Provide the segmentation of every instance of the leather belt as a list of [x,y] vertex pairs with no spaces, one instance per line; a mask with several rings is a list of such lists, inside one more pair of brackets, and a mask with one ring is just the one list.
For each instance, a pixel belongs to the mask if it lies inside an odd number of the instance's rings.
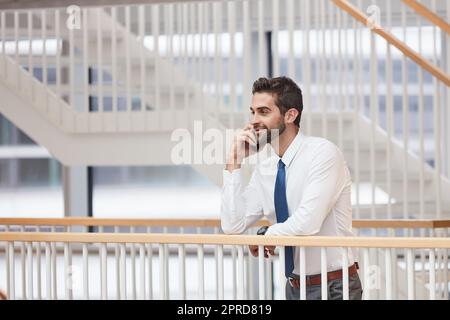
[[[315,275],[307,275],[306,278],[306,286],[317,285],[321,285],[321,274],[317,274]],[[334,280],[343,278],[343,273],[342,268],[338,270],[332,271],[327,273],[327,278],[328,282]],[[296,278],[290,277],[289,276],[288,280],[291,286],[297,289],[300,288],[300,280]],[[348,268],[348,271],[349,277],[357,273],[358,267],[356,263],[354,264]]]

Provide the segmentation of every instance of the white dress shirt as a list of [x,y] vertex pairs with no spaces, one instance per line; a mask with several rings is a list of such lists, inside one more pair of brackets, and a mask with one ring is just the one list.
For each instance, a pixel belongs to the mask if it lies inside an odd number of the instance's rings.
[[[281,159],[285,165],[286,175],[286,193],[289,213],[289,217],[284,223],[276,223],[276,216],[274,204],[274,190],[279,156],[275,154],[261,162],[256,166],[249,183],[245,188],[242,184],[241,169],[237,169],[230,172],[224,169],[221,210],[221,222],[223,231],[228,234],[238,234],[243,232],[264,216],[272,224],[268,229],[265,235],[304,236],[308,235],[327,236],[352,236],[351,177],[342,153],[332,142],[322,138],[306,136],[299,132],[286,151]],[[306,248],[306,275],[317,274],[321,271],[320,248]],[[328,272],[342,268],[342,248],[327,248],[327,264]],[[299,275],[299,251],[297,247],[294,254],[294,273]],[[354,254],[350,248],[348,254],[349,266],[355,262]]]

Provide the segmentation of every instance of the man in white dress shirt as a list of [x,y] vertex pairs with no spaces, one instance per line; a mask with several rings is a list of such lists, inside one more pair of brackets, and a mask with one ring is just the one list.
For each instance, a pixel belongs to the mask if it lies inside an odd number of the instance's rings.
[[[325,236],[352,236],[351,177],[342,153],[332,142],[322,138],[306,136],[300,131],[300,122],[303,106],[301,89],[292,80],[286,77],[277,78],[261,78],[253,83],[251,111],[253,115],[251,121],[236,137],[229,154],[223,176],[221,212],[221,222],[223,231],[228,234],[238,234],[243,232],[257,221],[264,217],[271,222],[271,226],[261,228],[257,234],[266,235],[306,236],[310,235]],[[343,299],[342,270],[343,248],[326,248],[327,259],[328,299]],[[321,255],[320,248],[306,248],[306,299],[321,299]],[[300,294],[299,271],[299,249],[286,246],[285,253],[286,299],[298,299]],[[257,164],[248,186],[243,186],[241,180],[241,162],[247,157],[262,149],[264,142],[270,143],[275,155]],[[361,299],[362,290],[353,251],[348,250],[349,290],[349,299]],[[250,251],[254,257],[258,255],[258,246],[250,246]],[[274,247],[266,246],[264,255],[274,254]]]

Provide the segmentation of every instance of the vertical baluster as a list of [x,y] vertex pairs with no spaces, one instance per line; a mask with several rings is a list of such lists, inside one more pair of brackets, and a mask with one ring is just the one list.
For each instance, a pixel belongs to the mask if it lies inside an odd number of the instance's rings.
[[97,36],[97,90],[98,112],[104,112],[103,99],[103,47],[102,24],[102,19],[103,9],[100,7],[96,8]]
[[117,87],[118,83],[117,74],[117,7],[113,6],[111,9],[111,18],[112,22],[111,35],[111,57],[112,61],[111,63],[112,97],[112,112],[115,114],[118,110],[118,96]]
[[11,300],[15,300],[16,298],[15,277],[15,249],[14,242],[12,241],[8,243],[9,258],[10,264],[9,268],[10,270],[10,275],[8,283],[9,284],[8,297]]
[[45,267],[46,283],[46,299],[48,300],[52,299],[51,291],[52,279],[51,259],[51,246],[49,242],[45,242],[45,261],[46,269]]
[[[200,245],[197,245],[198,265],[198,289],[199,299],[203,300],[205,299],[204,286],[204,247],[202,244],[198,244]],[[201,233],[201,229],[197,227],[197,233],[199,234]]]
[[49,85],[48,84],[48,75],[47,54],[47,17],[46,10],[42,10],[41,13],[41,29],[42,35],[41,33],[42,39],[42,81],[45,86]]
[[[75,97],[75,76],[76,78],[75,69],[75,64],[74,57],[75,53],[74,34],[73,28],[69,28],[69,66],[68,70],[69,76],[69,84],[70,90],[69,97],[70,97],[69,101],[71,106],[74,107],[76,106]],[[84,32],[86,33],[87,32],[86,28],[84,28]],[[87,26],[83,24],[83,28]],[[84,107],[86,108],[89,106],[87,105]],[[82,20],[86,20],[86,17],[85,19]]]
[[[168,58],[170,65],[174,66],[173,36],[173,30],[174,32],[173,26],[174,22],[173,18],[174,14],[174,8],[172,3],[168,3],[166,6],[167,17],[166,21],[167,23],[166,36],[168,47]],[[170,81],[169,92],[169,106],[170,112],[174,112],[175,108],[175,92],[174,81]],[[175,68],[170,68],[170,75],[172,79],[176,78],[174,72]]]
[[259,244],[258,249],[258,270],[259,280],[258,284],[259,288],[259,300],[264,300],[265,298],[265,276],[264,255],[264,246]]
[[145,285],[146,281],[145,274],[145,245],[141,243],[140,245],[139,243],[139,259],[140,263],[139,276],[139,298],[142,300],[146,300],[146,294]]
[[126,244],[124,243],[120,243],[120,294],[120,299],[122,300],[126,300],[127,298],[127,294],[126,267]]
[[[391,142],[395,132],[393,126],[393,94],[392,89],[393,85],[392,70],[392,64],[391,45],[386,41],[386,70],[385,68],[386,76],[386,104],[387,128],[386,151],[386,179],[388,200],[387,209],[387,218],[392,220],[392,168],[391,164],[392,158]],[[387,24],[386,28],[390,31],[392,23],[391,20],[392,20],[391,1],[387,1]]]
[[185,253],[186,255],[185,249],[185,245],[183,244],[179,244],[178,247],[179,270],[179,285],[180,299],[184,300],[185,298],[186,300],[186,258]]
[[[338,146],[342,151],[343,145],[343,120],[342,116],[344,109],[344,94],[343,90],[344,84],[343,66],[342,45],[342,16],[347,14],[340,10],[336,10],[336,17],[338,41],[338,58],[337,56],[338,61],[337,65],[338,71],[338,79],[337,83],[338,87],[338,99],[337,99],[339,107],[338,110]],[[343,31],[346,33],[346,29]],[[332,36],[329,38],[333,38]]]
[[[37,287],[37,298],[38,300],[42,300],[42,290],[41,271],[41,246],[40,242],[36,242],[36,273],[37,279],[36,277]],[[37,232],[40,232],[40,228],[41,227],[37,226]]]
[[258,22],[258,69],[259,73],[263,76],[268,76],[267,68],[266,47],[266,43],[264,25],[265,21],[264,20],[265,16],[264,15],[264,0],[258,0],[257,6]]
[[[89,260],[88,254],[89,256],[87,245],[87,243],[83,243],[82,248],[83,269],[83,299],[85,300],[89,300],[89,263],[88,258]],[[103,295],[103,291],[102,294],[102,299],[104,299]]]
[[154,62],[153,60],[155,70],[154,79],[155,79],[154,88],[155,104],[155,108],[159,113],[159,119],[158,123],[159,127],[161,123],[161,114],[160,91],[160,84],[159,80],[160,76],[159,63],[158,58],[159,60],[159,5],[154,5],[150,8],[152,8],[152,33],[154,41],[154,46],[153,50],[154,54]]
[[[17,66],[20,67],[19,54],[19,13],[18,11],[14,11],[13,17],[14,21],[14,46],[15,44],[14,51],[14,59]],[[20,78],[18,74],[17,73],[16,78],[17,82],[16,83],[17,88],[21,88]]]
[[349,271],[348,248],[343,248],[342,256],[342,260],[343,280],[343,300],[349,300]]
[[287,0],[286,3],[287,28],[288,38],[288,71],[287,73],[290,78],[296,80],[295,63],[294,40],[294,17],[295,13],[294,2],[293,0]]
[[[217,301],[219,298],[219,268],[218,251],[218,247],[216,244],[214,247],[214,252],[215,270],[215,287],[216,291],[215,298]],[[213,233],[216,235],[219,234],[219,229],[218,227],[214,227],[213,229]]]
[[[441,85],[437,78],[433,77],[434,96],[433,100],[434,104],[433,106],[434,114],[433,120],[434,134],[434,146],[435,154],[434,158],[435,162],[434,179],[436,202],[436,215],[437,219],[441,219],[442,215],[442,203],[441,186],[442,182],[441,169],[442,165],[441,162]],[[437,26],[433,25],[433,62],[436,66],[438,64],[437,31]],[[436,12],[436,1],[432,0],[431,5],[432,12]],[[444,298],[448,301],[448,288],[445,288],[444,293]],[[448,41],[447,43],[447,51],[449,51]],[[445,270],[447,270],[449,266],[445,265]],[[447,93],[449,90],[447,86]],[[447,281],[448,277],[444,280]]]
[[[402,57],[402,79],[403,89],[402,96],[402,103],[403,123],[402,127],[403,133],[403,145],[404,150],[403,155],[403,218],[408,218],[409,211],[408,204],[409,200],[408,199],[408,151],[409,123],[409,111],[408,88],[408,70],[407,59],[404,54]],[[401,19],[403,31],[403,41],[407,44],[406,33],[406,6],[401,6]]]
[[[55,242],[51,242],[51,254],[52,274],[52,297],[53,301],[58,299],[57,278],[57,247]],[[51,226],[51,231],[52,233],[56,232],[56,226]]]
[[299,278],[300,284],[300,300],[306,300],[306,254],[305,247],[300,247],[300,252],[299,256],[300,262],[299,260],[300,270],[300,280]]
[[31,242],[26,242],[26,246],[27,266],[26,265],[27,273],[27,297],[30,301],[34,299],[34,289],[33,264],[33,243]]
[[164,256],[165,254],[164,245],[160,243],[159,246],[159,281],[160,299],[165,301],[166,297],[166,292],[165,294],[166,289],[165,280],[166,280],[165,275],[165,267],[164,262],[165,258]]
[[[89,53],[88,30],[88,26],[87,21],[89,18],[88,16],[90,13],[87,8],[83,8],[83,17],[82,22],[83,28],[82,32],[83,50],[83,109],[82,107],[83,112],[90,112],[90,78]],[[72,75],[69,81],[72,89]],[[72,70],[72,62],[69,69]],[[73,32],[69,29],[70,34]],[[115,55],[114,51],[112,54]],[[69,73],[72,74],[72,71]],[[115,23],[112,24],[115,25]]]
[[369,259],[369,250],[368,248],[364,248],[362,249],[363,253],[364,273],[364,300],[370,300],[371,298],[370,292],[371,288],[369,286],[369,280],[370,282],[369,275],[370,262]]
[[219,301],[224,299],[224,266],[223,253],[224,255],[223,249],[223,245],[218,245],[218,255],[217,259],[218,263],[218,297]]
[[385,277],[386,295],[385,299],[388,300],[392,300],[392,255],[391,250],[390,248],[386,248],[385,250],[384,248],[385,260],[385,271],[386,275]]
[[[22,289],[22,293],[23,299],[27,300],[26,281],[26,269],[25,244],[24,242],[20,242],[20,246],[21,252],[20,250],[21,264],[21,271]],[[20,226],[20,232],[25,232],[25,228],[22,224],[22,226]]]
[[[169,271],[169,267],[170,251],[169,244],[164,244],[164,253],[165,251],[164,258],[164,266],[165,270],[164,273],[165,279],[164,284],[165,282],[165,287],[166,299],[170,299],[170,279],[169,281],[170,276]],[[168,232],[168,227],[164,227],[163,229],[163,233],[167,234]]]
[[370,173],[371,195],[371,220],[376,218],[376,174],[375,170],[376,154],[375,155],[376,128],[379,122],[378,119],[378,92],[377,88],[378,84],[377,56],[376,37],[375,33],[371,32],[370,35],[370,84],[371,91],[370,96],[370,116],[371,120],[370,143]]
[[72,274],[71,265],[69,255],[69,243],[64,243],[64,278],[65,298],[67,300],[71,300],[72,286],[73,283],[71,278]]
[[[310,29],[311,25],[310,16],[310,1],[302,1],[303,6],[300,7],[301,13],[301,20],[304,21],[303,28],[302,32],[304,36],[304,39],[302,47],[302,64],[303,68],[302,73],[302,81],[304,84],[305,91],[304,94],[305,104],[304,102],[306,119],[307,129],[307,133],[309,136],[312,132],[312,118],[311,95],[311,65],[310,38]],[[302,8],[305,10],[301,10]]]
[[244,270],[244,255],[243,246],[241,245],[239,246],[238,247],[238,294],[237,296],[239,300],[243,300],[244,298],[245,287]]
[[286,292],[285,287],[287,284],[286,285],[285,265],[285,248],[284,246],[279,248],[279,270],[280,286],[281,298],[282,300],[286,300]]
[[[115,248],[115,260],[116,280],[116,299],[119,300],[122,298],[121,288],[120,281],[120,247],[119,243],[116,243]],[[114,233],[119,233],[119,228],[120,227],[116,226],[114,228]]]
[[[130,247],[131,253],[131,276],[132,294],[131,299],[136,301],[136,296],[137,292],[136,287],[136,248],[134,243],[132,243]],[[131,227],[130,228],[130,233],[133,234],[135,233],[135,227],[133,226]]]
[[269,258],[265,260],[265,276],[266,282],[265,281],[266,288],[265,290],[266,294],[265,300],[273,300],[273,276],[272,259],[270,259],[270,255],[269,254]]
[[55,68],[56,92],[56,96],[61,97],[61,57],[62,41],[60,33],[60,10],[55,8],[54,12],[55,16],[54,15],[55,21],[54,19],[55,27],[56,51],[55,56],[56,61]]
[[[423,73],[423,69],[418,65],[418,84],[419,88],[418,105],[418,113],[419,147],[419,156],[420,160],[419,173],[419,215],[420,219],[424,219],[425,213],[424,189],[425,161],[424,136],[424,90]],[[423,54],[422,45],[422,25],[420,17],[417,17],[418,32],[417,37],[418,35],[419,56]],[[421,250],[421,261],[424,261],[423,250]],[[424,272],[422,278],[424,281]],[[421,234],[422,238],[423,236],[422,232]]]
[[[29,70],[31,76],[35,75],[34,74],[33,59],[33,23],[32,18],[33,20],[33,15],[31,10],[30,9],[27,13],[27,19],[28,39],[28,72]],[[33,86],[31,86],[31,98],[33,98]],[[4,39],[6,38],[1,38]]]
[[279,38],[280,20],[280,16],[279,11],[280,5],[279,0],[273,0],[272,3],[272,50],[273,58],[272,62],[273,66],[273,71],[272,69],[273,74],[269,74],[270,77],[276,77],[280,76],[280,68],[279,45]]
[[236,128],[235,123],[235,119],[234,112],[237,111],[238,106],[237,99],[236,88],[236,84],[237,80],[236,75],[237,68],[236,63],[236,49],[235,45],[236,41],[236,3],[232,1],[227,2],[228,8],[228,30],[230,42],[229,65],[229,93],[230,97],[229,101],[229,108],[231,119],[231,128]]
[[138,8],[138,13],[139,35],[139,39],[141,43],[140,50],[140,103],[140,111],[143,112],[147,110],[145,106],[146,102],[145,92],[146,88],[146,58],[145,60],[146,49],[144,45],[145,35],[145,22],[146,24],[145,15],[145,6],[141,4]]
[[[152,245],[153,244],[149,243],[145,246],[147,246],[148,269],[148,299],[151,300],[153,299],[153,271],[152,273],[153,267],[153,252]],[[149,226],[147,229],[147,233],[151,233],[151,229]]]
[[[362,67],[362,44],[360,40],[362,31],[360,27],[357,27],[357,22],[354,18],[353,22],[354,38],[354,70],[353,68],[354,86],[356,91],[354,95],[354,101],[355,105],[354,114],[353,135],[354,133],[353,146],[354,152],[353,156],[354,166],[353,174],[355,193],[355,203],[354,207],[356,219],[360,218],[360,181],[359,177],[360,169],[360,155],[359,151],[360,141],[360,129],[359,125],[360,117],[360,107],[364,101],[361,97],[361,80],[360,75]],[[360,7],[360,3],[358,1],[358,7]]]
[[243,17],[243,53],[243,75],[242,77],[243,81],[242,86],[243,90],[241,94],[242,98],[242,103],[244,107],[240,110],[242,114],[247,115],[248,111],[247,107],[251,105],[251,95],[250,97],[251,90],[250,85],[252,69],[252,49],[251,30],[250,23],[251,25],[250,7],[251,3],[247,0],[242,1],[243,7],[242,6]]
[[231,250],[232,262],[232,300],[237,299],[237,283],[236,264],[236,250],[235,246],[232,246]]
[[435,254],[435,250],[430,248],[429,253],[429,287],[430,285],[429,292],[429,299],[431,300],[435,300],[436,298],[436,269]]
[[414,262],[414,256],[413,249],[408,248],[410,249],[406,249],[407,257],[407,262],[406,266],[407,270],[407,288],[408,300],[414,300],[415,298],[415,279],[414,275],[415,271]]
[[[446,248],[444,249],[443,250],[444,257],[443,260],[444,266],[443,270],[444,286],[445,290],[444,291],[444,300],[448,300],[449,290],[448,291],[449,277],[448,258],[448,249]],[[444,229],[444,235],[442,235],[446,238],[448,238],[448,228]]]
[[[132,112],[132,105],[131,82],[131,68],[130,37],[125,34],[125,65],[126,69],[125,74],[126,84],[126,112]],[[126,4],[125,9],[125,26],[126,32],[131,32],[130,6]]]
[[321,250],[321,299],[323,300],[327,300],[328,298],[328,281],[327,274],[328,270],[327,261],[327,249],[322,247]]
[[[100,246],[101,250],[101,297],[104,301],[108,299],[108,291],[107,286],[108,278],[107,273],[108,275],[107,260],[107,256],[108,258],[107,251],[107,244],[103,242]],[[99,232],[103,232],[103,229],[102,231]]]
[[[11,276],[11,257],[10,246],[10,242],[6,242],[5,251],[5,268],[6,272],[5,276],[6,276],[5,280],[7,293],[9,295],[11,291],[11,284],[10,280]],[[5,227],[5,232],[9,232],[9,227],[7,224]]]
[[[178,245],[179,267],[179,287],[181,299],[186,299],[186,248],[184,244],[180,244]],[[185,230],[182,226],[180,229],[180,233],[185,233]]]

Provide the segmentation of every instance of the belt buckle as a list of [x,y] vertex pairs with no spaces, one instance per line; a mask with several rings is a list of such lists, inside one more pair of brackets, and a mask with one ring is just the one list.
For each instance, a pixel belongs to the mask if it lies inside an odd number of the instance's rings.
[[288,277],[288,280],[291,287],[296,288],[296,285],[295,287],[293,281],[297,280],[297,279],[292,277]]

